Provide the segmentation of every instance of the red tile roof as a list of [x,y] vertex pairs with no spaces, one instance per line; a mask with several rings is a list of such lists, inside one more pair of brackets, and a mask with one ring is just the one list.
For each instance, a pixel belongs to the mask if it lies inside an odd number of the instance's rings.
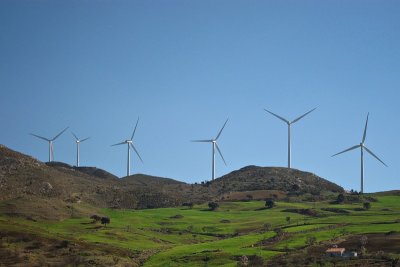
[[326,250],[326,253],[343,253],[345,250],[345,248],[330,248]]

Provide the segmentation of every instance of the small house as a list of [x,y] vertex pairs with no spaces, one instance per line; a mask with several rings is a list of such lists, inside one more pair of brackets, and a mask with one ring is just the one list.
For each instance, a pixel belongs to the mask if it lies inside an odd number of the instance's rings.
[[342,257],[345,251],[345,248],[341,248],[335,247],[334,248],[330,248],[326,250],[326,255],[332,257]]

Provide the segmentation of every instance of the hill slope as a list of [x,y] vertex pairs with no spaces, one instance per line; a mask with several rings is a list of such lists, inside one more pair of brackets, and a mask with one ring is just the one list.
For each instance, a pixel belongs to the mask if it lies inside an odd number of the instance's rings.
[[[9,149],[4,146],[0,146],[0,201],[4,202],[0,207],[0,212],[9,213],[16,215],[22,214],[35,217],[40,216],[50,219],[60,219],[69,216],[71,204],[79,203],[101,208],[107,207],[124,208],[136,208],[161,207],[179,205],[183,200],[165,193],[163,188],[144,186],[137,183],[132,184],[130,180],[135,178],[119,179],[105,171],[95,168],[75,168],[63,163],[53,163],[45,164],[31,157]],[[159,181],[167,180],[171,183],[169,179],[141,175],[141,180],[148,180],[155,184]],[[24,205],[24,209],[18,208]]]
[[277,167],[268,167],[248,166],[230,173],[221,177],[213,182],[213,186],[218,186],[224,189],[225,192],[230,191],[242,191],[265,190],[278,190],[288,192],[311,193],[317,193],[321,191],[343,192],[343,188],[335,184],[312,173],[300,171],[300,170]]
[[[68,208],[74,203],[86,203],[95,207],[132,208],[136,209],[177,206],[185,202],[203,203],[212,200],[221,200],[230,194],[248,192],[257,192],[258,199],[266,198],[263,191],[292,192],[299,194],[311,193],[316,194],[321,191],[338,192],[343,192],[343,188],[311,173],[285,168],[249,166],[230,173],[214,181],[200,184],[188,184],[171,179],[138,174],[119,179],[115,176],[103,170],[92,167],[73,167],[65,163],[53,162],[45,164],[31,157],[9,149],[0,145],[0,201],[8,201],[19,198],[19,204],[23,200],[30,202],[43,202],[41,206],[46,207],[49,201],[57,206],[52,208],[60,212],[51,213],[63,217],[69,212]],[[39,210],[37,206],[31,210]]]

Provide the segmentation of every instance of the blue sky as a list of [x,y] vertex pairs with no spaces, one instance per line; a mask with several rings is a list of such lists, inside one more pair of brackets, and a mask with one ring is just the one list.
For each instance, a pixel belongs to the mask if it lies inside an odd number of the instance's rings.
[[[399,164],[397,136],[399,132],[400,48],[400,3],[396,1],[223,1],[186,1],[15,1],[1,0],[0,5],[0,122],[2,126],[0,144],[47,161],[47,143],[28,135],[32,133],[52,137],[67,126],[81,138],[92,137],[81,146],[81,164],[102,168],[122,177],[126,172],[126,148],[109,146],[130,137],[138,116],[140,120],[134,142],[144,161],[143,165],[133,154],[131,171],[177,179],[186,182],[199,182],[211,178],[211,145],[189,142],[193,139],[207,139],[215,136],[226,119],[230,119],[218,143],[229,166],[217,157],[217,177],[247,165],[287,166],[286,125],[265,112],[264,107],[291,120],[316,106],[315,111],[292,127],[292,166],[322,176],[347,188],[359,190],[360,156],[357,150],[333,158],[329,156],[361,141],[366,115],[370,111],[370,122],[366,145],[388,164],[388,169],[367,154],[365,161],[365,192],[400,189]],[[55,160],[71,164],[75,163],[75,143],[69,130],[55,141]]]

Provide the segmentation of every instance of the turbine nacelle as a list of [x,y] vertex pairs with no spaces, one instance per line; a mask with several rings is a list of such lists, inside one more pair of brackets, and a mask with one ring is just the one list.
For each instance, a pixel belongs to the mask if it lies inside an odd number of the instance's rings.
[[66,131],[69,127],[67,127],[59,133],[54,137],[51,139],[47,138],[31,133],[31,135],[48,142],[49,146],[49,162],[52,162],[54,157],[53,141],[55,141],[60,135]]
[[208,143],[212,143],[212,180],[216,179],[215,178],[215,148],[222,159],[225,165],[226,165],[226,162],[219,147],[217,143],[217,141],[226,125],[229,119],[227,119],[215,138],[214,139],[204,140],[192,140],[192,142],[199,142]]
[[377,156],[369,149],[364,145],[365,139],[366,139],[369,113],[368,113],[364,129],[362,140],[360,144],[349,148],[342,151],[331,156],[333,157],[340,154],[359,148],[361,149],[361,193],[365,192],[364,191],[364,154],[363,152],[364,150],[387,167],[387,165]]
[[267,112],[277,118],[286,123],[288,127],[288,167],[290,170],[291,166],[291,125],[302,119],[304,117],[316,109],[316,108],[313,109],[307,112],[302,115],[291,121],[290,121],[285,118],[270,111],[266,109],[263,109]]
[[135,126],[134,130],[132,134],[131,139],[126,139],[126,140],[116,144],[112,145],[113,146],[121,145],[126,144],[128,145],[128,152],[127,169],[127,176],[131,175],[130,174],[130,150],[133,149],[140,160],[143,164],[143,161],[139,153],[133,144],[133,139],[138,125],[139,119],[138,117],[138,119]]

